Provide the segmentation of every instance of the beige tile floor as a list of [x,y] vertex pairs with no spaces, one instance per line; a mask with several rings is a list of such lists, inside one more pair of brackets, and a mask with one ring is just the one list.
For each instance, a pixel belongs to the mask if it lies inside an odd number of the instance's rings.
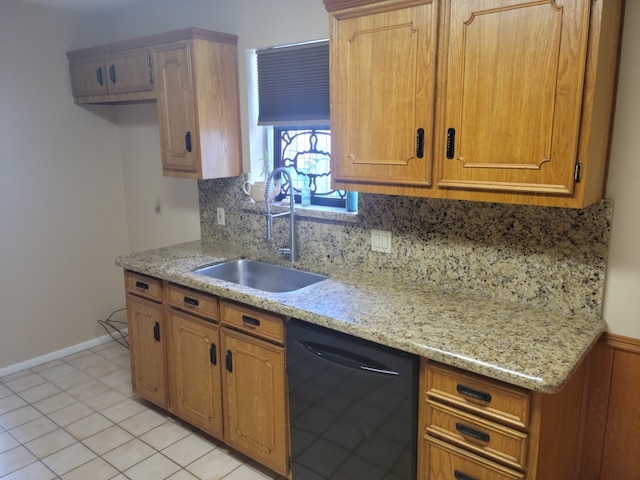
[[128,350],[116,342],[108,343],[4,377],[0,379],[0,480],[125,480],[261,480],[282,478],[251,461],[246,457],[140,398],[131,391]]

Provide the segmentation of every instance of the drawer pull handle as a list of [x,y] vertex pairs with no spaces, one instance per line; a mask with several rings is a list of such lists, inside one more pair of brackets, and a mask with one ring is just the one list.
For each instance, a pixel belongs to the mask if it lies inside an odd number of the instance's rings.
[[446,155],[447,159],[452,159],[454,158],[455,146],[455,133],[456,133],[454,128],[449,128],[447,131],[446,152]]
[[491,394],[474,389],[460,384],[459,383],[456,387],[457,392],[465,396],[478,400],[489,403],[492,399]]
[[192,150],[191,134],[189,130],[185,135],[185,149],[188,151],[186,152],[191,152]]
[[199,305],[199,301],[196,299],[185,296],[183,300],[185,304],[195,307],[198,307]]
[[153,329],[153,332],[154,338],[156,341],[160,341],[160,327],[159,322],[155,322]]
[[454,471],[454,476],[456,480],[478,480],[474,477],[472,477],[461,472],[457,470]]
[[148,290],[149,288],[148,284],[138,281],[136,281],[135,286],[137,288],[144,290]]
[[260,320],[244,315],[243,314],[242,319],[242,320],[244,324],[252,327],[259,327],[260,325]]
[[115,65],[112,64],[109,69],[109,75],[110,79],[113,84],[116,84],[116,72]]
[[456,430],[461,434],[472,438],[478,440],[485,442],[490,442],[490,435],[484,432],[475,429],[465,425],[461,423],[456,423]]

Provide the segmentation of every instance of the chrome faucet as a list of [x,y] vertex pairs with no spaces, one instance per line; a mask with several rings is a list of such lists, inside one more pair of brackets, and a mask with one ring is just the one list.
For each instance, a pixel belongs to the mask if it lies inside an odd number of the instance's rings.
[[[278,252],[284,255],[288,255],[291,262],[297,261],[298,257],[295,227],[295,204],[293,186],[290,173],[285,167],[278,167],[271,172],[267,179],[265,186],[266,220],[267,240],[273,238],[272,225],[272,218],[282,216],[289,215],[290,227],[289,246],[279,248]],[[289,183],[290,207],[290,211],[276,214],[272,214],[269,200],[271,196],[270,189],[273,177],[280,172]]]

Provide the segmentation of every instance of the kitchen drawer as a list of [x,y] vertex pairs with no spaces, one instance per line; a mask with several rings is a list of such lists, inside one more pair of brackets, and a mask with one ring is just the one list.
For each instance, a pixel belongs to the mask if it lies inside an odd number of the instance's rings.
[[495,463],[433,438],[428,437],[424,445],[426,449],[425,461],[428,474],[428,480],[524,480],[525,474],[510,469]]
[[427,362],[426,377],[427,396],[432,399],[449,404],[483,417],[520,429],[527,429],[529,425],[531,398],[531,392],[527,390],[457,369],[432,362]]
[[125,288],[127,292],[135,293],[137,295],[162,302],[162,281],[156,278],[130,271],[125,271]]
[[513,468],[524,471],[526,463],[528,436],[527,434],[431,400],[427,400],[427,433],[433,436]]
[[218,298],[214,296],[188,288],[173,284],[169,284],[167,290],[167,300],[170,306],[175,307],[184,311],[212,320],[218,320],[219,316]]
[[284,325],[285,321],[284,317],[267,311],[228,301],[223,300],[220,305],[221,311],[221,321],[226,324],[234,328],[251,334],[280,344],[284,344]]

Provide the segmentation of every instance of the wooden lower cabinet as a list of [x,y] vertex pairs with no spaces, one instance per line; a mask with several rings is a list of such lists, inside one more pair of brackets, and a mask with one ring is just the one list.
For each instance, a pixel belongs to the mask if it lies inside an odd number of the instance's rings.
[[288,455],[289,444],[287,405],[285,378],[285,348],[228,328],[221,328],[221,343],[225,358],[225,368],[223,374],[223,400],[225,415],[225,443],[285,476],[289,474]]
[[165,334],[163,311],[163,305],[128,293],[126,301],[128,324],[128,329],[130,346],[132,389],[136,393],[160,407],[167,408],[167,388],[165,350],[163,338]]
[[209,434],[219,439],[223,439],[223,428],[221,382],[221,369],[219,347],[219,326],[204,319],[169,308],[167,318],[169,330],[167,348],[168,346],[170,398],[171,409],[173,413]]
[[541,394],[423,359],[421,367],[419,415],[418,480],[579,480],[580,454],[584,424],[589,360],[584,360],[557,394]]

